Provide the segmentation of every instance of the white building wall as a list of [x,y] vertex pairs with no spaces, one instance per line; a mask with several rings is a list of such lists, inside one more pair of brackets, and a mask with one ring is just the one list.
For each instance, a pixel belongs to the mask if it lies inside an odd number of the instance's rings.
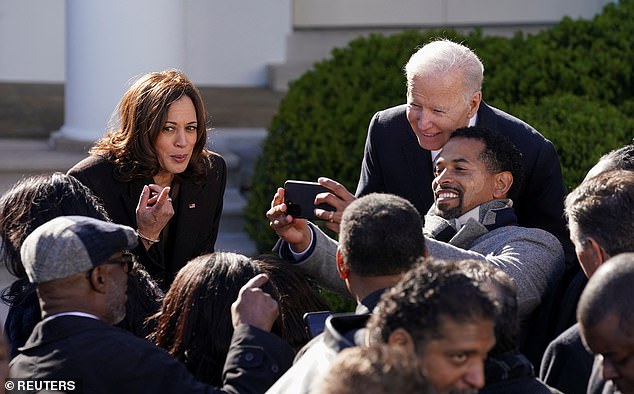
[[212,86],[262,86],[267,83],[266,64],[284,62],[286,51],[286,38],[292,30],[291,11],[291,0],[187,0],[185,9],[186,47],[186,63],[189,76],[198,84]]
[[293,0],[293,15],[295,29],[307,28],[394,27],[420,27],[450,25],[513,24],[529,25],[534,24],[539,25],[555,23],[565,16],[576,18],[590,18],[601,10],[609,0],[440,0]]
[[[589,18],[598,13],[609,0],[357,0],[178,0],[184,2],[185,16],[184,26],[185,48],[184,69],[196,84],[212,86],[261,86],[266,84],[266,65],[285,61],[287,38],[293,30],[319,28],[426,27],[444,25],[514,24],[535,25],[551,24],[565,16]],[[65,81],[65,0],[0,0],[0,82],[40,82],[61,83]],[[143,26],[144,29],[169,29],[173,27],[168,22],[157,22],[156,26]]]
[[64,0],[0,0],[0,82],[44,82],[59,83],[64,81],[65,55],[65,15]]
[[[196,84],[214,86],[262,86],[266,84],[266,65],[275,62],[281,62],[285,59],[286,38],[291,31],[291,0],[178,0],[184,2],[185,21],[147,21],[139,17],[140,29],[144,32],[162,29],[185,29],[178,34],[185,37],[184,59],[175,62],[183,64],[183,69]],[[38,82],[63,83],[65,79],[65,0],[0,0],[0,82]],[[129,7],[135,11],[129,17],[137,19],[138,11],[131,2]],[[112,66],[116,67],[117,56],[113,56]],[[113,25],[106,28],[118,29]],[[107,25],[108,21],[104,20],[102,25]]]

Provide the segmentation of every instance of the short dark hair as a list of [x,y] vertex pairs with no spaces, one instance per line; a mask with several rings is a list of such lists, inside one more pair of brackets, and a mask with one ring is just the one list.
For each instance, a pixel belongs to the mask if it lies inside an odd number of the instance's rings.
[[463,268],[466,274],[482,284],[485,288],[490,287],[490,292],[495,301],[497,308],[497,312],[495,324],[495,331],[496,343],[493,349],[489,353],[490,357],[518,349],[519,327],[518,307],[517,294],[517,287],[509,275],[497,267],[490,263],[477,260],[462,260],[457,263]]
[[403,198],[392,194],[372,193],[355,200],[344,211],[341,222],[339,239],[342,256],[354,273],[363,276],[370,276],[394,274],[404,272],[411,268],[416,259],[424,255],[425,249],[425,243],[422,228],[422,220],[417,210],[410,202]]
[[489,293],[483,289],[481,283],[468,276],[458,262],[440,260],[428,258],[420,260],[413,269],[407,272],[399,283],[384,293],[369,320],[367,326],[370,337],[375,342],[386,343],[390,335],[398,328],[404,329],[412,336],[418,350],[429,340],[444,337],[440,329],[444,319],[460,323],[473,322],[481,319],[494,321],[496,312],[495,305]]
[[517,194],[523,181],[523,173],[522,154],[514,144],[504,135],[496,131],[481,127],[467,127],[457,129],[450,135],[449,139],[458,138],[473,139],[481,141],[484,145],[480,158],[485,164],[488,171],[492,173],[497,173],[505,171],[509,171],[513,177],[513,182],[508,192],[508,197],[512,199],[517,197]]
[[620,253],[634,251],[634,209],[634,171],[616,170],[605,172],[584,181],[568,195],[565,201],[565,214],[569,223],[574,222],[578,227],[580,236],[594,238],[609,256],[613,256]]
[[580,323],[582,333],[590,327],[595,326],[611,315],[619,316],[619,327],[629,335],[634,335],[634,330],[631,325],[634,321],[634,305],[631,301],[634,297],[634,258],[634,253],[623,253],[612,257],[602,264],[595,272],[589,280],[579,300],[577,311],[577,318]]

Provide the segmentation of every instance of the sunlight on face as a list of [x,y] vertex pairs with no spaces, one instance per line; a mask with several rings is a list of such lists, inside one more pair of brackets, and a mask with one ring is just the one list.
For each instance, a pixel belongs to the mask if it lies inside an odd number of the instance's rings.
[[484,203],[495,199],[495,174],[489,172],[485,164],[481,159],[480,155],[484,149],[484,144],[479,140],[464,138],[452,138],[444,147],[437,157],[436,162],[436,176],[432,183],[435,201],[435,213],[442,217],[449,219],[457,217]]
[[193,103],[189,96],[185,95],[170,105],[168,109],[166,119],[155,141],[155,149],[161,169],[154,179],[155,183],[164,186],[169,185],[174,175],[185,171],[190,161],[197,137],[197,125],[196,111]]
[[454,72],[440,76],[415,76],[408,86],[407,99],[407,118],[418,140],[420,146],[429,150],[437,150],[443,147],[448,140],[451,133],[456,129],[468,126],[470,118],[476,113],[480,99],[480,91],[473,95],[469,101],[465,103],[465,90],[459,73]]
[[483,387],[485,383],[484,370],[484,362],[490,349],[494,346],[495,340],[493,328],[494,324],[492,320],[480,319],[465,323],[459,323],[447,318],[442,318],[439,331],[443,337],[429,340],[423,347],[421,360],[428,379],[439,393],[476,393],[478,389]]

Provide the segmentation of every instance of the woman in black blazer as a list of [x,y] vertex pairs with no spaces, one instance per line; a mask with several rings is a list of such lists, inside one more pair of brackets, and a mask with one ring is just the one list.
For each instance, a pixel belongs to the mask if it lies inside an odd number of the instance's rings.
[[118,106],[118,124],[90,149],[90,155],[70,169],[68,173],[76,177],[100,198],[113,221],[136,228],[141,242],[136,251],[140,261],[164,289],[168,288],[178,270],[194,257],[214,251],[222,211],[227,172],[225,161],[221,156],[206,149],[207,135],[206,112],[199,91],[180,70],[168,70],[144,75],[127,90]]

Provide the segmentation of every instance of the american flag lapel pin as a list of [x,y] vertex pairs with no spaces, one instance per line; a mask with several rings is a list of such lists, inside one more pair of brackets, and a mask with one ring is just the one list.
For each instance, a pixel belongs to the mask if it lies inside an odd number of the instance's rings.
[[194,203],[189,203],[188,208],[192,209],[196,208],[196,204]]

